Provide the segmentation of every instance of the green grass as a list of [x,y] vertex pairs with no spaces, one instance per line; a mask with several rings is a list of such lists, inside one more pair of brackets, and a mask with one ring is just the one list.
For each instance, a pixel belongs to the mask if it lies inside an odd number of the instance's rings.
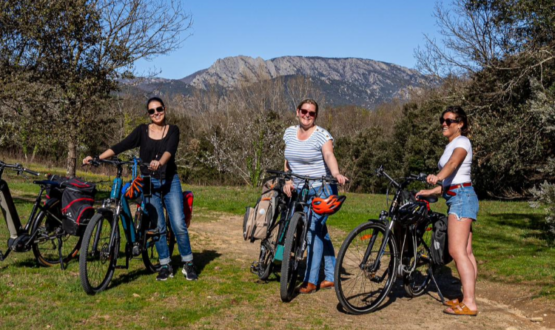
[[[276,282],[265,285],[257,284],[249,270],[250,262],[244,262],[244,255],[233,259],[221,257],[221,251],[202,247],[218,237],[191,236],[196,264],[201,274],[201,280],[194,283],[185,281],[181,278],[163,283],[156,282],[153,275],[147,274],[140,260],[132,260],[130,270],[117,270],[109,290],[95,296],[87,296],[81,288],[77,261],[71,262],[65,272],[57,268],[41,268],[36,266],[32,253],[13,253],[0,266],[0,328],[51,328],[55,329],[84,328],[112,328],[116,325],[133,329],[173,327],[182,328],[191,326],[206,328],[222,328],[221,317],[235,325],[248,323],[253,318],[261,319],[256,327],[270,327],[283,317],[278,313],[267,315],[268,306],[274,306],[279,300]],[[531,287],[533,291],[550,298],[555,297],[555,268],[550,265],[555,258],[555,250],[542,228],[543,210],[532,209],[524,202],[481,201],[478,223],[474,227],[474,251],[479,263],[480,278],[507,283],[520,283]],[[252,205],[258,198],[259,189],[235,187],[184,186],[195,193],[195,222],[216,221],[218,213],[242,215],[246,206]],[[328,224],[342,232],[333,238],[338,251],[342,239],[349,231],[370,218],[376,218],[385,205],[385,196],[347,193],[348,199],[341,211],[329,219]],[[8,173],[5,177],[13,191],[21,218],[25,220],[31,209],[31,201],[38,190],[29,177],[16,177]],[[320,310],[313,313],[307,326],[321,329],[326,324]],[[290,304],[277,304],[282,312],[294,311],[300,307],[295,301]],[[5,244],[6,239],[4,223],[0,220],[0,243]],[[431,208],[442,213],[447,210],[441,200]],[[94,181],[108,180],[104,176],[87,174],[87,179]],[[285,323],[283,328],[298,328],[295,323]],[[174,254],[174,262],[178,264],[180,259]],[[107,184],[100,187],[105,190],[111,185]]]

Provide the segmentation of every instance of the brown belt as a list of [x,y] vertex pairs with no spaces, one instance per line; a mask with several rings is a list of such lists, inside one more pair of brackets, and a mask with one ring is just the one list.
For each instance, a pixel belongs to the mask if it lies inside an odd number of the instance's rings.
[[449,187],[447,190],[446,194],[452,196],[456,196],[456,193],[451,190],[453,190],[458,189],[464,187],[468,187],[472,186],[472,183],[470,182],[466,182],[468,183],[457,184],[449,186]]

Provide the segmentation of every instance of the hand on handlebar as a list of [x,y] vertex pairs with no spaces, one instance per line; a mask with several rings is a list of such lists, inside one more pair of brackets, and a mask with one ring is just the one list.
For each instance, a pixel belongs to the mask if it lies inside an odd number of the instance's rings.
[[92,160],[93,160],[93,157],[89,156],[87,156],[83,159],[82,164],[85,165],[90,165]]
[[283,188],[283,192],[289,197],[293,196],[292,195],[292,192],[295,188],[292,181],[287,181],[284,186]]
[[431,174],[427,176],[426,181],[428,183],[432,185],[434,185],[438,184],[439,183],[437,182],[442,180],[436,175]]
[[334,177],[338,182],[340,185],[344,185],[348,180],[349,182],[349,179],[341,174],[337,173]]

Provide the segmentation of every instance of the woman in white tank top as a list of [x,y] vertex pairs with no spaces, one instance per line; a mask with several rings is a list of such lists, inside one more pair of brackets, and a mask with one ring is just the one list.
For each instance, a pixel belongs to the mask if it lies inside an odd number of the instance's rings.
[[438,164],[440,172],[436,175],[428,175],[427,182],[434,185],[440,180],[444,180],[442,186],[418,192],[417,195],[425,196],[442,193],[448,207],[448,232],[449,252],[455,261],[460,276],[463,289],[463,298],[451,300],[444,303],[449,307],[443,312],[450,315],[463,315],[476,316],[478,312],[475,299],[475,289],[477,274],[477,265],[472,249],[472,223],[477,220],[478,207],[478,200],[471,183],[472,146],[470,140],[466,137],[468,130],[467,116],[462,108],[457,106],[452,106],[445,110],[440,118],[443,135],[450,140]]

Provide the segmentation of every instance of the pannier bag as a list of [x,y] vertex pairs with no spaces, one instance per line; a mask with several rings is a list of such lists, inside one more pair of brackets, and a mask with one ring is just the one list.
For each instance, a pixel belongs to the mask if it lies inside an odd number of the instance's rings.
[[62,214],[64,215],[63,222],[63,227],[66,232],[71,235],[80,235],[80,228],[83,228],[94,214],[94,210],[93,205],[96,192],[96,187],[94,184],[83,181],[77,178],[71,178],[63,182],[64,190],[62,197]]
[[187,228],[190,228],[192,218],[193,210],[194,194],[190,191],[186,191],[182,193],[184,194],[183,195],[184,211],[186,223]]
[[[50,185],[46,187],[46,198],[49,199],[55,198],[56,199],[61,200],[63,191],[63,188],[59,186],[54,187]],[[65,181],[69,180],[69,178],[60,176],[58,175],[49,175],[48,177],[48,181],[52,181],[51,182],[60,184]]]
[[263,184],[262,190],[262,194],[257,203],[254,207],[247,207],[244,218],[243,229],[243,238],[252,242],[259,239],[263,239],[267,237],[269,229],[275,217],[276,213],[277,199],[280,193],[281,187],[278,178],[271,178]]
[[439,215],[435,220],[433,224],[433,232],[431,241],[430,252],[434,265],[438,266],[442,266],[447,264],[451,262],[453,257],[449,254],[448,241],[448,231],[447,233],[448,218],[444,215]]

